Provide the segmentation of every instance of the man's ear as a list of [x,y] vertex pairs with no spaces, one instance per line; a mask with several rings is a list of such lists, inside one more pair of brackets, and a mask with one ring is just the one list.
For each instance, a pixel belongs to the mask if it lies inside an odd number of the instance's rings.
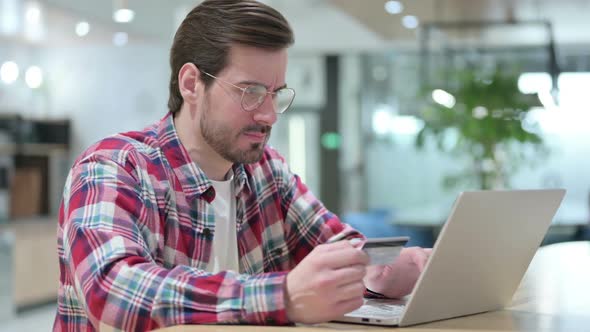
[[202,92],[204,87],[202,82],[199,77],[200,77],[200,72],[196,66],[192,63],[185,63],[181,68],[178,75],[179,89],[184,101],[190,104],[195,104],[199,98],[199,97]]

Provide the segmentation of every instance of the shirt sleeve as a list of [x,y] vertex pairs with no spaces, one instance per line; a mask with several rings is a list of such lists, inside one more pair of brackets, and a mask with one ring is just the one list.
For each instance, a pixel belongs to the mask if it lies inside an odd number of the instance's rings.
[[[297,264],[317,245],[327,242],[330,238],[344,232],[342,239],[358,238],[365,239],[364,235],[347,224],[341,222],[339,218],[328,210],[313,194],[301,180],[299,176],[291,172],[288,166],[282,157],[275,157],[278,162],[280,171],[280,179],[283,179],[283,190],[282,197],[284,198],[282,204],[286,211],[288,229],[287,240],[290,251],[292,252]],[[387,298],[383,295],[365,288],[364,297],[369,298]]]
[[[107,157],[94,154],[80,162],[73,168],[67,180],[60,216],[60,241],[63,247],[62,260],[64,266],[62,271],[74,286],[74,291],[88,318],[94,327],[137,331],[182,324],[213,323],[288,324],[285,308],[284,291],[285,273],[267,273],[254,276],[240,274],[229,271],[213,275],[189,266],[178,266],[168,269],[157,264],[149,250],[148,241],[154,240],[147,236],[144,222],[148,212],[141,188],[129,170]],[[148,230],[155,233],[162,230]]]
[[357,238],[365,239],[362,234],[347,224],[343,223],[338,217],[327,209],[314,195],[302,181],[299,176],[291,171],[283,158],[273,151],[275,155],[272,157],[277,177],[280,183],[282,200],[281,205],[285,213],[286,233],[287,244],[297,264],[318,245],[326,242],[332,237],[342,233],[344,239]]

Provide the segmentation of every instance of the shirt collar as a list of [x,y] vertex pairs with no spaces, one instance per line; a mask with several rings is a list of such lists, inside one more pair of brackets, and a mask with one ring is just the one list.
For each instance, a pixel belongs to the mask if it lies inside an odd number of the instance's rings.
[[[210,189],[212,185],[209,179],[200,167],[192,161],[187,151],[180,141],[173,120],[173,114],[169,112],[166,116],[161,119],[158,125],[158,138],[160,147],[174,173],[179,181],[183,191],[189,200],[201,195]],[[236,189],[236,196],[240,193],[248,183],[246,170],[242,164],[234,164],[232,167],[234,174],[233,184]]]

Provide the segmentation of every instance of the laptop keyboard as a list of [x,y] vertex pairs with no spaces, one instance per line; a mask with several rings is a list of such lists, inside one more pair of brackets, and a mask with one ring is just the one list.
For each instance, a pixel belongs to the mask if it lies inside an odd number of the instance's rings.
[[398,304],[376,303],[372,301],[366,303],[358,309],[346,314],[346,316],[351,317],[368,317],[366,316],[382,319],[390,319],[396,317],[401,317],[406,306],[402,304]]

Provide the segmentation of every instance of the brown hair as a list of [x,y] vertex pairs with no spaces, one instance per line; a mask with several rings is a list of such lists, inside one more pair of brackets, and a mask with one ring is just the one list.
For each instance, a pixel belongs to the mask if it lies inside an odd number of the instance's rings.
[[[178,75],[181,67],[187,63],[194,63],[199,69],[214,75],[225,68],[230,47],[234,44],[238,44],[272,50],[278,50],[286,48],[293,44],[294,39],[292,30],[284,16],[274,9],[262,3],[252,0],[206,0],[196,7],[188,14],[179,27],[175,35],[170,54],[171,77],[170,82],[168,107],[170,112],[174,113],[179,111],[183,102],[179,89]],[[207,89],[211,84],[213,79],[206,75],[200,75]]]

